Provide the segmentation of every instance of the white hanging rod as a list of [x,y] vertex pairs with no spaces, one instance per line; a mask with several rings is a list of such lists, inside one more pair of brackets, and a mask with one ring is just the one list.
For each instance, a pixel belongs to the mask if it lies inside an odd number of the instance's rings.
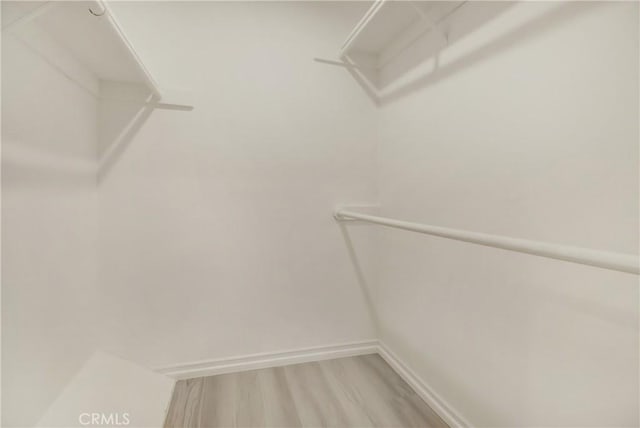
[[358,220],[404,230],[412,231],[445,238],[524,253],[555,259],[629,273],[640,275],[640,264],[638,255],[607,252],[550,243],[468,231],[434,226],[398,220],[354,212],[344,209],[337,209],[334,213],[335,219],[339,221]]

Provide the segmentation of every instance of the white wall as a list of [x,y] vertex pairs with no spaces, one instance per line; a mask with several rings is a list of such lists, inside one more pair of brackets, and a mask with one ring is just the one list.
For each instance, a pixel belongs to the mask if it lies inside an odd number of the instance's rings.
[[[425,78],[434,63],[426,62],[406,75],[418,79],[385,99],[380,110],[379,184],[382,215],[430,224],[625,253],[638,252],[638,3],[526,3],[511,5],[475,31],[452,44],[440,54],[440,70]],[[383,230],[380,243],[379,300],[381,339],[471,423],[480,426],[638,426],[638,276],[598,269],[393,230]],[[497,4],[475,2],[460,9],[459,22],[472,21]],[[453,28],[452,39],[463,28]]]
[[313,56],[335,57],[336,46],[369,5],[362,3],[294,3],[156,2],[152,3],[113,3],[114,11],[161,86],[185,91],[195,108],[192,112],[156,110],[134,128],[140,128],[100,180],[101,282],[103,301],[112,317],[104,349],[150,366],[162,366],[231,356],[357,341],[375,337],[342,237],[331,216],[334,203],[376,199],[374,175],[375,143],[374,108],[344,70],[313,62]]
[[35,423],[73,375],[94,350],[99,317],[96,313],[97,226],[95,172],[95,157],[97,130],[97,104],[95,98],[52,67],[44,57],[12,36],[3,33],[2,42],[2,386],[3,393],[2,426],[31,426]]
[[[185,99],[197,107],[193,112],[154,110],[140,105],[140,88],[100,82],[38,28],[27,26],[19,32],[29,45],[3,33],[3,159],[3,426],[29,426],[71,416],[64,425],[75,424],[76,402],[77,385],[99,349],[149,366],[363,340],[375,337],[341,234],[330,215],[335,201],[374,200],[374,109],[344,71],[312,62],[312,56],[331,56],[342,32],[366,9],[367,4],[195,4],[159,3],[113,5],[162,85],[193,94]],[[98,100],[71,79],[71,75],[95,93],[133,97],[131,101]],[[3,3],[3,11],[25,12],[14,3]],[[146,409],[132,408],[134,419],[146,415]],[[158,28],[168,28],[166,41],[158,38]],[[368,249],[359,252],[365,264]]]

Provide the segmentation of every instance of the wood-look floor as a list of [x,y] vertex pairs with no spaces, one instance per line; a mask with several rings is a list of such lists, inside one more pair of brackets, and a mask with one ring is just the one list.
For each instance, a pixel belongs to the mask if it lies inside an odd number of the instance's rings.
[[165,428],[202,427],[447,427],[444,422],[395,372],[379,355],[368,355],[227,374],[177,381],[174,393],[165,424]]

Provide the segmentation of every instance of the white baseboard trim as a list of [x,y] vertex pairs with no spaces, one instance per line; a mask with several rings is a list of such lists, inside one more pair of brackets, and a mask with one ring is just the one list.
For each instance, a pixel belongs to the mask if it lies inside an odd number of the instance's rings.
[[414,390],[450,427],[473,427],[466,419],[441,397],[424,381],[412,370],[397,357],[383,342],[378,341],[378,353]]
[[206,376],[280,366],[316,361],[359,355],[378,353],[378,340],[368,340],[364,341],[315,347],[279,352],[269,352],[221,359],[201,361],[156,368],[155,371],[177,379],[187,379]]
[[200,361],[169,366],[155,369],[155,371],[176,379],[185,379],[266,368],[345,357],[378,353],[450,427],[473,427],[466,419],[441,397],[423,380],[394,354],[384,343],[377,340],[364,341],[322,346],[279,352],[269,352],[221,359]]

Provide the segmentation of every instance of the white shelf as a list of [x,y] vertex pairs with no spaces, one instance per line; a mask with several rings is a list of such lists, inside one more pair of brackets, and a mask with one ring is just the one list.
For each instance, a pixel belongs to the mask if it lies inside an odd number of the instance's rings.
[[[69,77],[75,80],[85,88],[93,91],[85,76],[81,76],[76,67],[70,67],[68,61],[64,61],[52,46],[60,47],[98,81],[104,81],[144,85],[158,100],[161,96],[159,88],[105,3],[99,1],[85,1],[13,2],[3,6],[3,15],[10,15],[7,19],[3,19],[3,33],[10,30]],[[45,35],[51,40],[46,40],[40,35]]]
[[352,31],[344,43],[340,52],[341,59],[349,58],[354,62],[361,62],[364,68],[379,69],[383,67],[418,37],[429,31],[436,31],[446,40],[446,32],[441,29],[439,25],[465,3],[464,1],[397,1],[377,0]]

